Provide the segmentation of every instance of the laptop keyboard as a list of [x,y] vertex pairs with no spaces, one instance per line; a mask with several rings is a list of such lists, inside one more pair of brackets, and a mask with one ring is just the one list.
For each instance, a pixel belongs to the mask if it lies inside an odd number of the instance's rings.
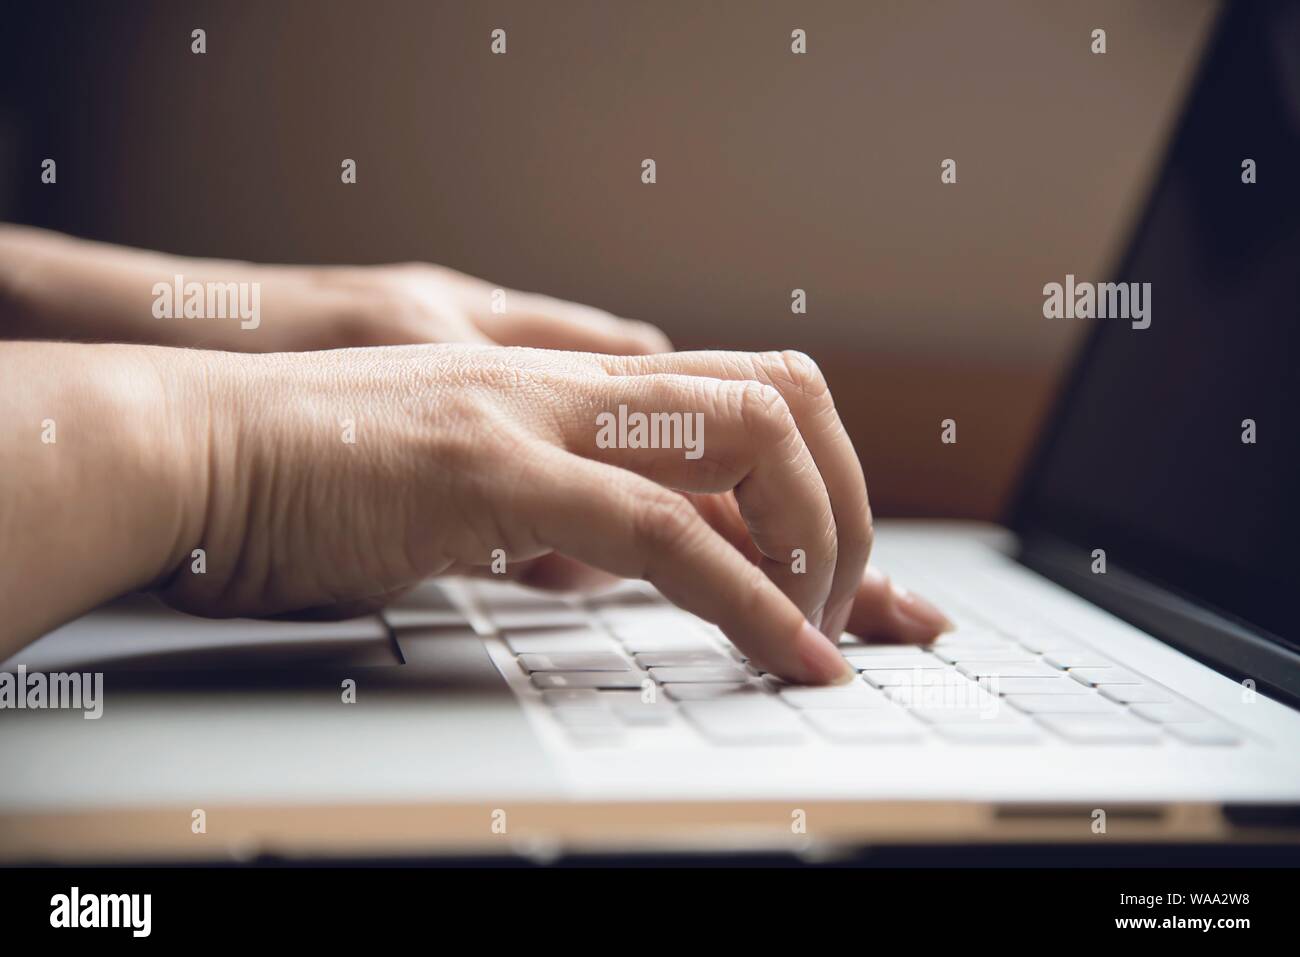
[[612,748],[656,739],[656,732],[685,728],[703,741],[721,746],[791,746],[817,739],[840,745],[918,744],[937,740],[959,745],[1034,745],[1054,740],[1079,745],[1178,745],[1229,747],[1243,743],[1240,732],[1210,712],[1109,657],[1042,623],[994,627],[957,596],[926,586],[959,625],[929,647],[863,644],[847,639],[839,646],[859,677],[846,685],[823,688],[796,687],[757,669],[712,626],[675,608],[650,590],[632,590],[584,602],[504,585],[475,583],[469,589],[481,613],[488,618],[555,723],[577,745]]

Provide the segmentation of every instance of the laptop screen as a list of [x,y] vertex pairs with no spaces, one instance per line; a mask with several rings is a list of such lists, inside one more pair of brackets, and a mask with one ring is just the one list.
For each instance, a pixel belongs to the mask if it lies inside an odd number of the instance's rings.
[[[1137,234],[1117,277],[1075,277],[1133,283],[1146,317],[1041,319],[1094,325],[1074,375],[1050,423],[1011,524],[1025,537],[1047,534],[1085,549],[1094,563],[1101,548],[1107,561],[1300,649],[1300,350],[1300,6],[1239,3],[1229,10],[1206,60]],[[1063,300],[1073,292],[1080,313],[1101,314],[1101,294],[1089,310],[1084,290],[1064,288]]]

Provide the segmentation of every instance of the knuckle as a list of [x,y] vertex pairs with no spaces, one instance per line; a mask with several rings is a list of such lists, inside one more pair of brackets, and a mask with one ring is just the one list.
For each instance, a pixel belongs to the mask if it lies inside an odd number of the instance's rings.
[[737,392],[738,412],[740,420],[748,432],[754,437],[768,437],[786,434],[795,428],[793,416],[785,399],[776,387],[756,381],[748,381],[741,384]]
[[817,363],[807,354],[798,350],[785,350],[780,352],[765,354],[764,359],[765,371],[772,380],[792,390],[796,395],[813,400],[823,400],[830,394],[827,382]]

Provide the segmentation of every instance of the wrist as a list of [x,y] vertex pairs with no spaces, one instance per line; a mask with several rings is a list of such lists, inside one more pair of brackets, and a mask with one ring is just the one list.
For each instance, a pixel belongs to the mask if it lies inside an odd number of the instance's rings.
[[152,585],[177,567],[203,516],[202,446],[193,439],[203,418],[190,415],[195,402],[170,382],[160,355],[185,352],[142,347],[35,342],[0,344],[0,381],[14,385],[6,391],[7,417],[0,425],[0,448],[7,467],[0,471],[0,538],[20,560],[0,564],[0,655],[15,643],[30,640],[116,596]]

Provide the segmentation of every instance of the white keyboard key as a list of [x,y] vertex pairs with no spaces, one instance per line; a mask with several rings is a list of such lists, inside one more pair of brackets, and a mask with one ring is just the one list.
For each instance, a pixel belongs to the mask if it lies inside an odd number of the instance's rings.
[[995,676],[1000,678],[1017,677],[1049,677],[1059,673],[1055,669],[1039,662],[966,661],[956,667],[956,671],[971,678],[979,678]]
[[558,707],[551,710],[553,715],[560,722],[568,727],[588,729],[600,729],[618,732],[623,730],[617,719],[612,713],[605,709]]
[[925,728],[903,712],[893,709],[864,711],[820,710],[804,712],[804,719],[826,737],[836,742],[847,743],[885,743],[922,741],[926,736]]
[[944,662],[934,655],[927,654],[907,655],[890,656],[882,655],[846,655],[847,662],[859,671],[870,670],[907,670],[916,669],[935,670],[947,668]]
[[571,708],[591,708],[600,709],[606,707],[600,692],[594,689],[553,689],[540,692],[544,702],[550,705]]
[[651,704],[643,701],[619,703],[612,708],[613,713],[626,724],[633,726],[661,726],[674,722],[675,707],[662,698]]
[[1024,717],[999,701],[995,698],[993,703],[987,708],[912,708],[909,713],[928,723],[937,725],[971,723],[999,723],[1022,724],[1028,723]]
[[1120,667],[1088,668],[1072,668],[1067,673],[1075,680],[1094,687],[1101,684],[1112,685],[1119,685],[1123,684],[1138,685],[1146,684],[1145,679],[1134,673]]
[[1175,700],[1171,694],[1153,685],[1147,684],[1134,685],[1124,684],[1103,684],[1097,685],[1097,689],[1104,697],[1122,704],[1135,704],[1139,703],[1148,704],[1169,703]]
[[1014,694],[1006,696],[1006,700],[1013,706],[1031,714],[1113,714],[1122,713],[1121,707],[1115,703],[1095,694],[1075,695]]
[[502,637],[510,651],[517,655],[527,654],[578,653],[588,652],[613,653],[617,647],[607,635],[587,628],[582,629],[526,632],[505,632]]
[[660,683],[720,683],[745,681],[750,675],[744,668],[737,665],[725,663],[714,666],[655,667],[649,669],[650,676]]
[[1161,742],[1161,734],[1155,726],[1128,715],[1054,714],[1038,716],[1038,720],[1046,727],[1072,742],[1082,744],[1153,744]]
[[1113,665],[1112,661],[1090,650],[1076,647],[1057,649],[1046,652],[1043,656],[1043,661],[1053,667],[1061,670],[1078,667],[1108,667]]
[[804,740],[805,734],[797,713],[768,699],[756,698],[749,699],[736,698],[684,702],[681,706],[683,714],[707,737],[719,743],[728,744],[777,745],[797,744]]
[[992,651],[1011,650],[1019,650],[1018,646],[1009,640],[1000,636],[996,636],[973,638],[963,638],[951,635],[940,635],[931,646],[929,650],[936,651],[941,650],[956,651],[960,650],[973,651],[983,649]]
[[520,655],[519,660],[522,667],[528,672],[629,671],[629,663],[619,655],[611,653],[561,652],[544,654],[538,653],[529,653]]
[[1053,676],[1039,677],[987,677],[978,679],[979,685],[992,693],[1005,695],[1012,694],[1053,694],[1086,695],[1091,693],[1087,687],[1063,674]]
[[670,698],[680,701],[711,700],[721,698],[731,698],[741,696],[759,696],[764,693],[760,682],[755,681],[718,683],[688,683],[663,685],[663,690]]
[[928,686],[900,686],[885,688],[882,694],[893,702],[909,709],[931,709],[991,711],[1001,709],[1011,711],[997,696],[988,693],[969,682],[964,682],[960,685]]
[[1070,637],[1044,631],[1040,632],[1030,631],[1028,634],[1015,634],[1015,640],[1020,646],[1037,653],[1046,653],[1054,651],[1063,651],[1078,647]]
[[1009,647],[1005,649],[989,648],[968,649],[960,648],[948,648],[936,649],[935,656],[950,664],[958,664],[970,661],[999,662],[1037,662],[1037,656],[1025,650]]
[[1043,740],[1041,732],[1030,723],[976,720],[971,722],[953,723],[955,722],[939,723],[934,725],[942,737],[956,743],[1008,745],[1037,743]]
[[423,582],[401,596],[383,609],[382,615],[392,628],[418,627],[427,628],[450,627],[464,627],[467,623],[466,617],[450,600],[445,590],[434,582]]
[[565,606],[546,608],[506,608],[492,609],[488,612],[488,616],[498,631],[539,629],[578,628],[588,625],[588,613],[580,609]]
[[844,656],[855,655],[873,655],[889,657],[904,655],[913,657],[925,655],[926,651],[921,646],[915,645],[883,644],[867,644],[854,641],[850,642],[842,642],[837,646]]
[[735,659],[723,652],[711,649],[669,652],[654,652],[635,654],[635,660],[642,668],[666,667],[682,667],[700,665],[716,665],[729,663]]
[[1181,741],[1188,744],[1210,746],[1231,746],[1240,744],[1243,740],[1238,733],[1228,726],[1216,721],[1179,723],[1165,725],[1165,729],[1172,735]]
[[1189,705],[1173,702],[1164,703],[1133,703],[1130,710],[1140,717],[1158,724],[1177,724],[1208,721],[1213,718],[1209,713]]
[[956,630],[943,633],[936,638],[935,644],[945,643],[978,642],[1001,643],[1007,642],[1006,636],[999,632],[989,628],[972,625],[967,626],[959,624]]
[[945,667],[941,669],[904,669],[884,670],[870,669],[862,672],[862,677],[872,685],[878,688],[897,686],[914,686],[955,684],[964,685],[968,683],[962,676]]
[[665,632],[659,633],[650,633],[630,632],[616,635],[626,650],[634,654],[643,653],[702,651],[713,650],[715,646],[709,639],[697,633],[689,632]]
[[542,690],[575,688],[582,689],[633,689],[640,688],[643,681],[649,680],[644,673],[636,671],[624,672],[539,672],[532,675],[531,679],[534,685]]
[[890,701],[877,691],[859,681],[847,685],[824,687],[801,687],[793,686],[783,687],[778,690],[778,695],[787,705],[804,710],[827,710],[892,708]]
[[467,583],[467,587],[471,594],[487,609],[552,609],[573,607],[566,595],[531,588],[512,582],[487,579],[479,579]]

